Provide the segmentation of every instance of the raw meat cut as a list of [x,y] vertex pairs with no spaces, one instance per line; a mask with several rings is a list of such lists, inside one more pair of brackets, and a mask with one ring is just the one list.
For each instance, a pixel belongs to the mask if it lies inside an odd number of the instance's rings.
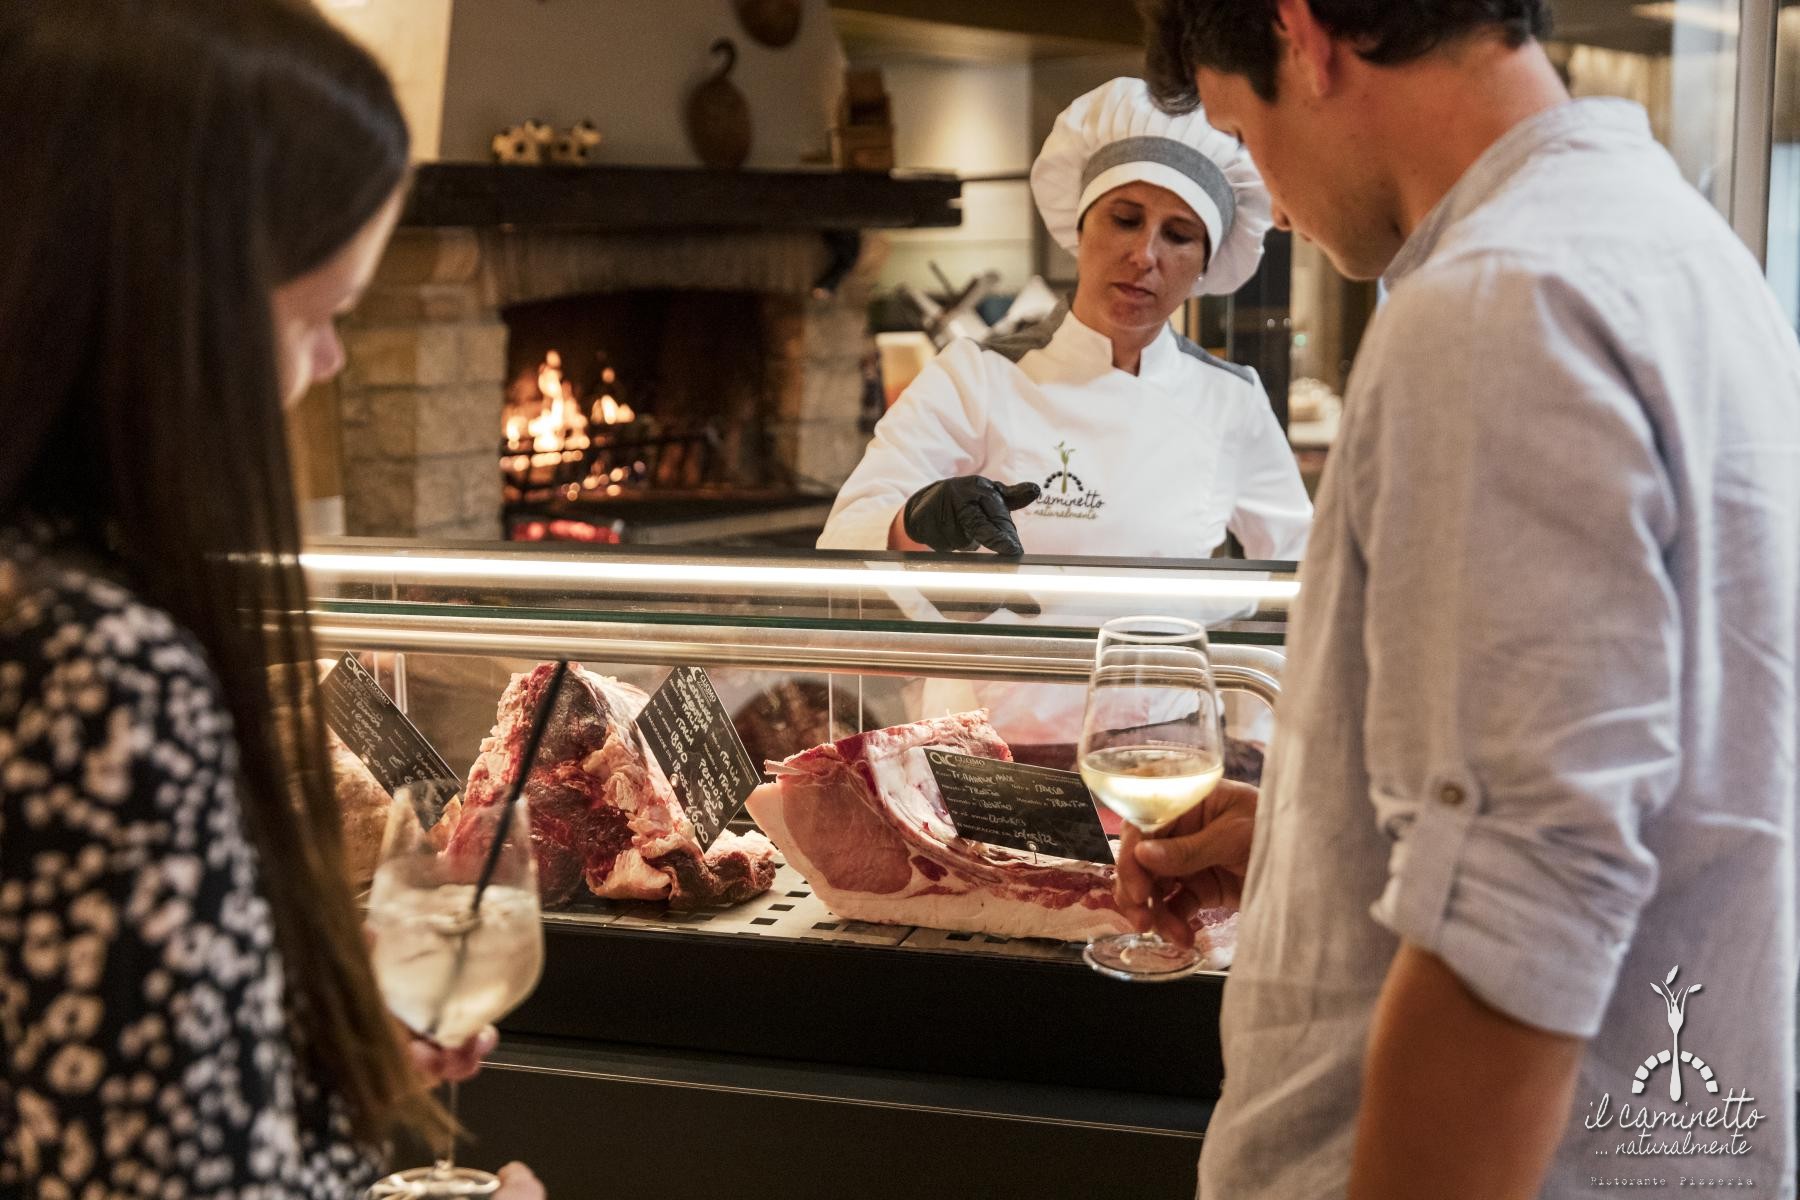
[[[778,778],[751,794],[748,810],[833,913],[848,919],[985,933],[1001,936],[1081,940],[1131,929],[1113,898],[1113,866],[1039,856],[958,838],[923,751],[933,747],[1010,762],[1012,753],[981,710],[864,733],[811,749],[767,766]],[[1210,908],[1192,918],[1207,969],[1227,968],[1235,949],[1237,912]]]
[[334,730],[326,728],[327,750],[339,809],[345,874],[352,887],[362,887],[372,879],[378,866],[382,841],[386,826],[390,797],[359,757],[344,743]]
[[1011,753],[982,711],[943,717],[857,735],[798,754],[770,767],[778,780],[757,790],[748,802],[751,814],[834,914],[845,918],[996,934],[1071,940],[1130,930],[1113,897],[1112,866],[1039,856],[959,838],[925,759],[928,746],[1010,762]]
[[[595,896],[614,899],[665,900],[676,909],[742,902],[769,889],[776,870],[774,849],[763,835],[724,833],[703,854],[692,823],[631,722],[649,699],[642,691],[572,664],[559,692],[524,793],[530,807],[532,841],[543,905],[550,908],[570,901],[583,881]],[[537,707],[555,668],[547,663],[513,678],[501,698],[496,722],[470,772],[461,812],[503,802]],[[450,854],[460,849],[454,829],[447,840]]]
[[1224,741],[1224,778],[1260,786],[1266,751],[1264,743],[1225,736]]

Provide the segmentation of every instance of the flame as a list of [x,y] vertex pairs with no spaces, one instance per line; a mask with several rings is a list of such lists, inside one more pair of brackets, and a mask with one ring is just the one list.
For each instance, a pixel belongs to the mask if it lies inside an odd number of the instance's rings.
[[618,401],[610,394],[604,394],[596,406],[595,411],[601,422],[608,425],[629,423],[635,420],[635,414],[629,405]]
[[559,352],[550,349],[538,371],[537,382],[541,407],[539,415],[528,422],[527,428],[531,435],[533,449],[540,452],[555,452],[585,449],[589,444],[587,433],[588,422],[576,398],[573,386],[562,374],[562,360]]
[[508,389],[508,404],[503,417],[505,444],[501,463],[524,487],[554,483],[556,494],[575,500],[585,491],[615,496],[623,493],[622,483],[645,471],[642,463],[608,469],[596,464],[580,482],[569,482],[563,470],[583,462],[596,436],[604,447],[611,436],[596,432],[603,427],[632,423],[638,418],[632,408],[612,394],[618,378],[614,368],[604,367],[602,393],[590,411],[565,373],[561,353],[550,349],[534,372],[523,372]]
[[563,374],[561,354],[551,349],[536,371],[535,396],[527,379],[521,379],[512,390],[510,405],[503,422],[507,452],[506,465],[515,472],[554,466],[560,463],[578,461],[590,443],[587,420],[571,383]]

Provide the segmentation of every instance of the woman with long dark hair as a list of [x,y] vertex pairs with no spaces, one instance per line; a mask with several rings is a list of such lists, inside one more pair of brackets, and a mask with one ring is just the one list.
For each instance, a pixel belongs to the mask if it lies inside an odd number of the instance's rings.
[[[395,223],[407,168],[407,130],[382,69],[300,0],[60,0],[0,7],[0,523],[0,1175],[0,1193],[51,1198],[95,1195],[345,1197],[369,1181],[390,1132],[443,1130],[425,1075],[468,1070],[467,1056],[417,1064],[380,1000],[347,886],[314,683],[281,407],[342,365],[332,319],[356,302]],[[513,1170],[503,1196],[541,1196],[528,1172]]]

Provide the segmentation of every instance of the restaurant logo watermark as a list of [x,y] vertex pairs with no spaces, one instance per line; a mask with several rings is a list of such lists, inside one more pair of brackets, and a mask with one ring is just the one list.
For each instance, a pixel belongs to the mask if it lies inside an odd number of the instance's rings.
[[[1629,1095],[1646,1097],[1641,1101],[1621,1100],[1615,1107],[1611,1091],[1588,1103],[1584,1129],[1609,1132],[1608,1144],[1594,1149],[1596,1156],[1648,1159],[1712,1159],[1722,1163],[1749,1154],[1753,1146],[1748,1136],[1767,1117],[1755,1108],[1756,1098],[1734,1087],[1721,1093],[1721,1083],[1712,1065],[1680,1044],[1688,1025],[1688,999],[1703,990],[1701,983],[1677,987],[1678,964],[1661,981],[1650,984],[1662,1003],[1670,1036],[1669,1045],[1648,1055],[1634,1068]],[[1667,1090],[1655,1087],[1667,1067]],[[1594,1184],[1617,1183],[1594,1178]]]
[[1719,1087],[1712,1070],[1703,1060],[1680,1048],[1680,1033],[1685,1024],[1687,997],[1704,989],[1699,982],[1681,989],[1673,986],[1679,969],[1678,965],[1672,968],[1662,983],[1652,982],[1651,987],[1664,1001],[1671,1034],[1671,1050],[1657,1052],[1644,1060],[1635,1071],[1631,1090],[1634,1095],[1644,1093],[1651,1073],[1664,1065],[1670,1066],[1669,1099],[1679,1103],[1683,1098],[1683,1064],[1691,1064],[1700,1074],[1702,1082],[1709,1093],[1718,1094]]

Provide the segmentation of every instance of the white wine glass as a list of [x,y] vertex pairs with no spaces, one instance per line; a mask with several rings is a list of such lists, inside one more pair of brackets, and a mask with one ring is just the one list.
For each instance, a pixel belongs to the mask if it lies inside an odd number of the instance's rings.
[[[1100,630],[1078,749],[1079,770],[1092,795],[1149,839],[1155,837],[1212,793],[1223,773],[1221,713],[1204,626],[1181,618],[1131,617],[1108,621]],[[1201,965],[1202,954],[1166,941],[1153,932],[1114,935],[1093,939],[1084,950],[1085,961],[1102,974],[1129,981],[1163,981],[1185,977]]]
[[[370,890],[367,916],[376,980],[390,1011],[414,1034],[448,1048],[462,1045],[524,1001],[542,975],[543,947],[536,868],[530,848],[528,802],[520,795],[507,821],[490,877],[476,904],[477,885],[488,865],[506,806],[498,803],[463,811],[445,848],[435,845],[428,830],[436,815],[425,805],[429,789],[400,787],[390,805],[380,862]],[[493,1195],[500,1183],[494,1174],[455,1165],[453,1133],[434,1165],[389,1174],[366,1193],[367,1200],[436,1200]],[[454,1120],[456,1092],[451,1082],[445,1100]]]

